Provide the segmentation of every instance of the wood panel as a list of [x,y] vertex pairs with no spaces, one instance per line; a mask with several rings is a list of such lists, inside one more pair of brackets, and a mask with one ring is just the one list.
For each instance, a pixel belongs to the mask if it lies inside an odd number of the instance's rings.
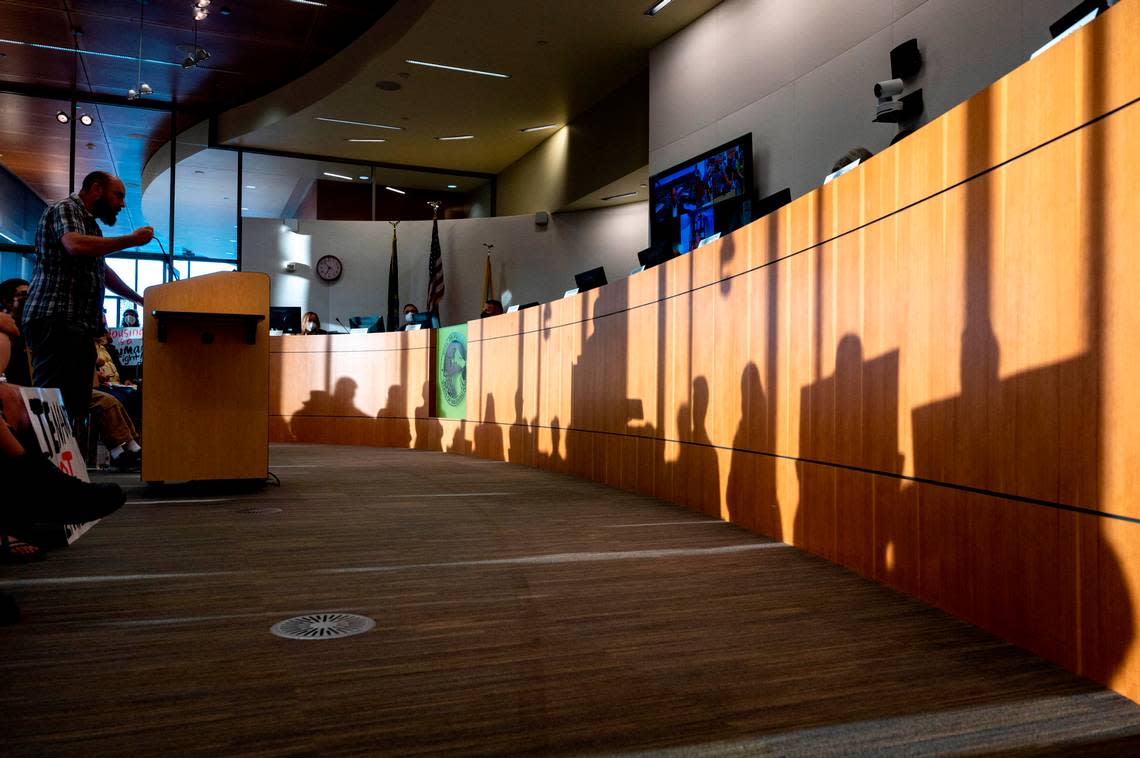
[[253,345],[247,343],[245,323],[229,322],[176,321],[169,324],[167,340],[159,343],[156,318],[145,319],[146,391],[143,395],[144,413],[143,435],[146,447],[141,476],[147,481],[264,478],[268,473],[269,279],[265,274],[224,272],[148,288],[144,294],[146,312],[163,311],[260,315]]
[[1140,217],[1140,182],[1132,169],[1140,152],[1140,80],[1120,72],[1139,56],[1131,41],[1140,36],[1140,4],[1119,4],[1105,17],[856,170],[745,229],[651,271],[530,311],[486,320],[471,328],[469,424],[443,427],[439,442],[420,442],[413,424],[405,444],[512,460],[662,497],[779,538],[923,599],[1140,699],[1140,631],[1134,609],[1140,596],[1140,481],[1134,462],[1140,454],[1140,398],[1134,390],[1140,322],[1136,219]]

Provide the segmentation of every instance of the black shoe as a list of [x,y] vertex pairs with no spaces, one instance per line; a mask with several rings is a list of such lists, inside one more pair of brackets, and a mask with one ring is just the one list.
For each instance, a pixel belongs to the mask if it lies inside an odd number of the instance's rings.
[[63,473],[46,457],[39,453],[27,453],[17,459],[2,459],[5,465],[0,465],[0,479],[11,484],[12,498],[5,498],[5,505],[0,511],[0,524],[17,526],[38,523],[67,524],[83,523],[100,519],[119,509],[125,503],[125,496],[120,486],[113,483],[89,483]]
[[123,450],[119,455],[112,458],[110,462],[110,467],[115,470],[121,472],[139,472],[141,467],[141,453],[128,450]]

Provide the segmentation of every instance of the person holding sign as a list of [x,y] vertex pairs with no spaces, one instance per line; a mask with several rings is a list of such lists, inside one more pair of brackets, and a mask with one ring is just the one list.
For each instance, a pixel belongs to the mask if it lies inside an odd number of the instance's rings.
[[125,236],[105,238],[97,221],[112,226],[125,203],[125,187],[119,177],[96,170],[85,177],[79,192],[48,207],[41,218],[36,235],[36,264],[24,309],[22,330],[32,355],[33,383],[38,387],[57,387],[62,393],[66,409],[73,424],[85,415],[91,398],[91,373],[95,360],[95,338],[101,330],[105,289],[140,305],[144,300],[103,263],[106,255],[148,244],[154,236],[153,227],[144,226]]

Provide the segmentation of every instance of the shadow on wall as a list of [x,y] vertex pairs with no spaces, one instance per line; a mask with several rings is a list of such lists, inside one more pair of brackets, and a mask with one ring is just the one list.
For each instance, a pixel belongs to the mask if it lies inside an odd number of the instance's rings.
[[[974,177],[952,196],[963,201],[961,229],[946,228],[944,244],[962,250],[964,306],[956,396],[903,408],[902,363],[951,359],[894,346],[868,358],[860,334],[825,335],[825,280],[845,261],[817,248],[814,270],[789,262],[725,280],[741,264],[731,236],[706,270],[694,255],[658,269],[655,320],[638,320],[640,332],[631,333],[629,279],[579,298],[582,310],[577,323],[551,329],[551,306],[544,307],[535,351],[523,336],[481,343],[482,365],[515,352],[518,369],[471,397],[479,424],[456,426],[448,450],[547,468],[655,495],[719,517],[722,502],[731,521],[791,543],[937,605],[1100,682],[1115,682],[1135,635],[1133,598],[1116,543],[1133,537],[1136,525],[1099,516],[1107,466],[1103,442],[1105,213],[1111,199],[1103,185],[1107,159],[1096,125],[1089,127],[1079,201],[1087,271],[1087,351],[1073,358],[1001,377],[1001,350],[994,325],[993,278],[1014,238],[1000,213],[1002,169]],[[735,376],[720,385],[707,367],[737,356],[714,352],[710,362],[708,342],[730,327],[701,305],[710,291],[737,297],[741,287],[752,296],[766,290],[766,310],[753,312],[746,364],[739,375],[739,410],[730,450],[709,431],[734,428],[725,407],[736,400]],[[779,354],[780,316],[802,312],[814,331],[786,349],[802,353],[807,386],[780,389],[777,366],[796,357]],[[968,104],[971,129],[966,166],[989,166],[998,115],[988,93]],[[785,463],[777,439],[778,398],[790,403],[799,400],[797,460]],[[296,416],[354,412],[351,387],[340,387],[330,399],[315,392]],[[635,343],[657,359],[645,397],[630,397],[631,355]],[[781,312],[781,282],[800,274],[813,300]],[[442,425],[421,438],[417,425],[415,447],[435,450],[444,445]],[[767,253],[775,260],[782,252],[779,225],[768,222]],[[1035,326],[1005,315],[1000,331],[1010,339]],[[822,345],[835,345],[834,373],[823,375]],[[823,241],[823,203],[815,202],[815,244]],[[1089,81],[1100,82],[1104,61],[1089,55]],[[913,450],[900,450],[900,422],[912,428]],[[495,401],[513,403],[513,419],[500,423]],[[794,467],[796,478],[790,493],[776,474]],[[559,355],[559,366],[525,366],[545,355]],[[527,407],[529,397],[556,402],[556,408]],[[933,266],[922,286],[938,287]],[[389,408],[403,407],[389,390]],[[950,194],[927,202],[949,203]],[[840,254],[863,255],[850,246]],[[1135,682],[1118,688],[1136,693]]]

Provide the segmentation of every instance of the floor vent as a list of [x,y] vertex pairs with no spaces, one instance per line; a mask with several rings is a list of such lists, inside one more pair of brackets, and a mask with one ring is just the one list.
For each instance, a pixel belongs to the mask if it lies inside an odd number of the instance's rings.
[[317,640],[341,638],[364,633],[374,628],[375,623],[373,619],[359,615],[343,613],[317,613],[292,618],[281,621],[271,627],[271,632],[275,635],[286,639],[305,640]]

